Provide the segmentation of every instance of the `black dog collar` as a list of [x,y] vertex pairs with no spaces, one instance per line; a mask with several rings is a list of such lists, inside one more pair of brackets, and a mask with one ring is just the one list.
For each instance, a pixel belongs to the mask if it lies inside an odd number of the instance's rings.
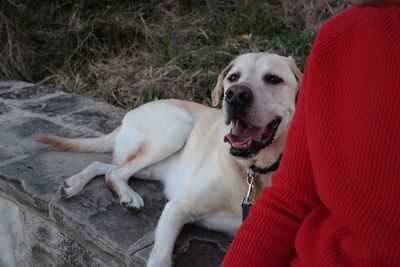
[[282,154],[280,154],[280,155],[276,161],[271,165],[267,167],[263,168],[258,167],[254,165],[250,166],[250,170],[251,169],[256,173],[262,174],[266,174],[270,172],[276,171],[278,168],[279,167],[282,156]]

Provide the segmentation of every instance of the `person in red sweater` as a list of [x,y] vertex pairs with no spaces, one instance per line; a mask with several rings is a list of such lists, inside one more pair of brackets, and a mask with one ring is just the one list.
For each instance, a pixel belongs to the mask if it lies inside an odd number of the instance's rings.
[[[323,25],[317,36],[307,61],[297,107],[287,139],[287,144],[280,167],[272,179],[272,187],[266,188],[251,209],[250,214],[239,229],[223,262],[222,267],[250,266],[347,266],[400,266],[400,0],[390,1],[370,1],[365,2],[380,2],[377,6],[353,6],[329,20]],[[353,1],[361,4],[366,1]]]

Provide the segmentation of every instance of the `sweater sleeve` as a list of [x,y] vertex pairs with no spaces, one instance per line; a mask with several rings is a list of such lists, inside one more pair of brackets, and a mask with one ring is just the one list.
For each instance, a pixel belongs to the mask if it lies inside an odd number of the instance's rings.
[[272,177],[272,187],[265,189],[252,208],[248,217],[239,229],[222,264],[223,267],[246,266],[286,266],[295,255],[294,242],[298,228],[305,217],[319,202],[317,195],[310,161],[305,128],[306,99],[308,82],[308,77],[313,77],[311,59],[311,53],[306,68],[302,87],[300,91],[299,100],[293,120],[288,134],[287,143],[282,161],[279,169]]

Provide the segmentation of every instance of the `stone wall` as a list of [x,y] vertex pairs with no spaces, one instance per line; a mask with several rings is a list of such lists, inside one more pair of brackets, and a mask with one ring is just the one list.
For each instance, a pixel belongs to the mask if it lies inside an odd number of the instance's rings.
[[[132,214],[122,208],[105,184],[104,177],[96,178],[90,182],[80,195],[68,200],[62,200],[59,196],[58,189],[65,179],[81,170],[93,161],[110,161],[110,155],[85,153],[79,154],[54,151],[47,147],[31,141],[28,137],[35,133],[50,133],[67,137],[85,137],[102,135],[117,127],[125,111],[102,102],[40,86],[19,82],[2,81],[0,85],[0,253],[0,266],[144,266],[152,247],[154,230],[165,202],[160,184],[131,178],[130,185],[144,198],[145,208],[138,213]],[[230,237],[193,226],[185,226],[176,244],[174,252],[174,266],[218,266],[230,243]]]

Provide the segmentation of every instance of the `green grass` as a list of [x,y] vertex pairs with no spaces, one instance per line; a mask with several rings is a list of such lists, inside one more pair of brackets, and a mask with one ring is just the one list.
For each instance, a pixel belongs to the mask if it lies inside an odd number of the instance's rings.
[[[314,38],[314,33],[305,29],[295,31],[285,22],[282,7],[279,1],[253,1],[248,5],[241,4],[237,1],[182,0],[178,1],[111,1],[99,0],[77,1],[68,0],[42,1],[9,1],[0,2],[0,20],[1,45],[12,44],[9,50],[15,50],[11,55],[3,49],[0,55],[7,59],[0,63],[0,78],[26,80],[32,82],[41,82],[64,90],[97,97],[126,108],[131,108],[151,100],[172,97],[192,100],[203,103],[210,103],[209,95],[221,70],[237,55],[247,52],[267,51],[284,55],[292,55],[302,69]],[[243,40],[242,35],[252,33],[253,40]],[[12,67],[23,64],[23,68]]]

